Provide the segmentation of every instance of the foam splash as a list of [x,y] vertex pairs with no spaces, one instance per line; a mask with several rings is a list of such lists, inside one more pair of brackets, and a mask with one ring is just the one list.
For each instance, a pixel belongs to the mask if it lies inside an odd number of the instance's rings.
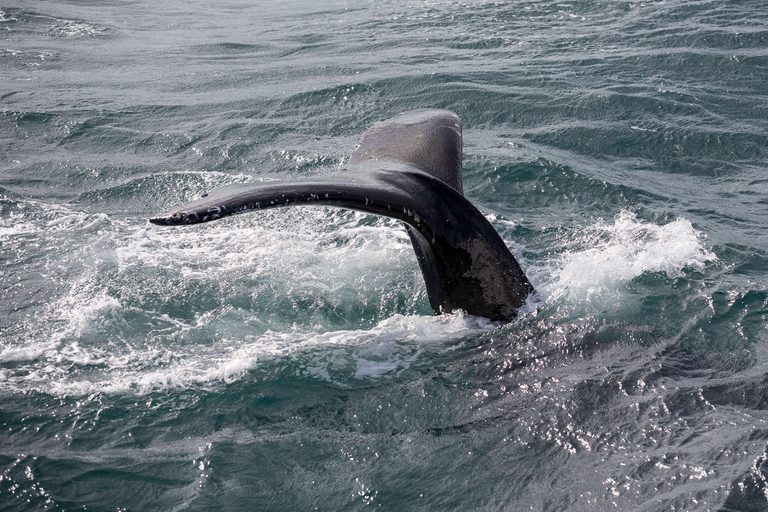
[[717,262],[717,256],[705,248],[701,240],[701,233],[694,229],[690,221],[679,219],[662,226],[639,221],[634,213],[622,210],[616,217],[613,225],[600,222],[583,230],[576,243],[584,248],[566,251],[557,259],[550,263],[555,269],[550,280],[539,284],[538,291],[549,297],[567,296],[572,300],[593,300],[602,297],[611,297],[620,292],[624,284],[647,272],[661,272],[671,279],[685,276],[686,269],[702,272],[708,262]]
[[[63,237],[74,242],[52,262],[39,261],[47,271],[62,272],[60,282],[68,283],[69,292],[55,298],[39,316],[17,330],[18,336],[0,339],[0,388],[12,391],[36,391],[61,396],[78,396],[93,393],[147,393],[164,390],[219,386],[241,380],[251,371],[275,361],[295,365],[297,373],[345,386],[354,381],[382,379],[401,374],[430,350],[452,350],[454,340],[495,328],[495,324],[459,313],[443,317],[391,314],[366,329],[330,330],[310,319],[303,323],[264,323],[262,309],[236,306],[226,294],[241,289],[256,296],[250,287],[260,279],[288,295],[300,289],[310,296],[326,296],[343,304],[350,289],[365,301],[366,294],[379,301],[379,288],[410,287],[424,300],[423,283],[406,233],[399,223],[354,212],[322,209],[298,209],[278,215],[242,216],[217,225],[188,229],[157,229],[115,221],[102,214],[87,214],[63,208],[42,208],[21,201],[8,213],[2,234],[8,248],[20,246],[31,236],[44,244],[57,244]],[[191,316],[156,309],[176,300],[192,300],[196,306]],[[225,291],[212,308],[207,291]],[[189,295],[200,293],[199,305]],[[280,308],[267,304],[270,312]],[[210,288],[223,283],[224,289]]]
[[71,233],[85,231],[110,224],[111,221],[107,215],[103,213],[90,214],[70,209],[63,205],[49,204],[31,200],[18,201],[12,201],[7,205],[0,205],[0,233],[0,240],[11,245],[18,242],[19,235],[26,235],[49,236],[59,231],[63,231]]
[[381,219],[371,222],[371,217],[354,212],[342,212],[311,208],[234,217],[225,224],[200,226],[193,229],[151,228],[137,231],[126,245],[115,250],[117,264],[121,275],[137,274],[151,267],[155,276],[174,273],[178,285],[190,289],[186,301],[203,300],[201,293],[224,287],[222,293],[239,295],[242,299],[273,309],[279,303],[301,307],[296,301],[342,305],[346,302],[379,304],[387,309],[388,293],[396,289],[395,283],[401,283],[396,293],[407,292],[409,305],[424,300],[424,287],[407,234],[399,223]]
[[[113,220],[107,216],[21,202],[4,212],[0,233],[4,249],[19,249],[29,238],[58,247],[62,237],[74,242],[63,252],[51,251],[56,261],[42,262],[41,270],[69,286],[69,292],[53,298],[48,308],[13,335],[0,338],[0,388],[15,392],[31,390],[63,396],[78,396],[92,393],[143,394],[171,389],[210,388],[237,382],[263,367],[291,367],[302,378],[320,379],[341,386],[393,378],[437,354],[444,354],[461,346],[463,340],[497,329],[498,324],[460,313],[438,316],[386,313],[369,328],[337,330],[328,327],[304,305],[296,306],[300,320],[279,320],[281,302],[258,304],[262,293],[276,292],[276,297],[320,297],[332,306],[383,300],[380,296],[396,289],[415,300],[425,301],[423,283],[406,232],[398,222],[347,211],[311,208],[239,217],[193,229],[152,228]],[[634,213],[620,212],[612,224],[596,223],[565,244],[571,248],[542,266],[527,262],[526,270],[533,271],[539,295],[547,302],[564,297],[568,303],[594,299],[602,304],[623,292],[624,284],[646,272],[659,272],[676,278],[718,259],[701,243],[701,236],[685,218],[660,226],[638,221]],[[506,239],[514,238],[515,223],[492,218]],[[263,311],[277,311],[278,321],[270,323]],[[533,311],[540,303],[531,300],[522,313]],[[266,282],[267,290],[252,291]]]
[[62,37],[96,36],[104,32],[105,28],[99,28],[79,20],[64,20],[60,20],[50,29],[49,34],[53,36]]
[[198,387],[206,389],[238,381],[260,365],[268,365],[276,361],[293,362],[299,374],[344,386],[351,380],[376,380],[399,375],[426,353],[453,351],[464,337],[492,330],[497,326],[484,319],[472,317],[459,313],[437,317],[395,315],[368,329],[319,333],[295,331],[289,332],[267,332],[263,335],[221,340],[209,345],[167,344],[169,339],[204,331],[211,318],[200,317],[192,324],[179,324],[169,333],[158,333],[141,345],[124,340],[125,346],[132,345],[127,351],[108,346],[87,346],[75,336],[91,326],[97,328],[105,312],[112,313],[121,306],[111,300],[97,300],[83,306],[72,318],[69,328],[75,339],[30,347],[7,350],[0,354],[0,363],[26,363],[5,369],[0,376],[0,388],[15,390],[33,390],[60,396],[81,396],[96,393],[118,394],[133,393],[141,395],[153,392]]

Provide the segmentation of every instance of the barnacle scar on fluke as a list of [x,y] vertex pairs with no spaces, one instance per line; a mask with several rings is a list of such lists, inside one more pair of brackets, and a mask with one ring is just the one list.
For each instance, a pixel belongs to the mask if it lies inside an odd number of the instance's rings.
[[511,320],[533,291],[533,287],[502,239],[484,216],[462,194],[462,136],[460,120],[453,112],[441,110],[417,110],[374,124],[365,134],[343,171],[290,182],[239,184],[222,187],[167,216],[150,219],[152,223],[162,225],[191,224],[215,220],[236,213],[293,205],[325,205],[358,210],[394,218],[403,222],[409,235],[425,281],[430,304],[437,314],[458,310],[495,320]]

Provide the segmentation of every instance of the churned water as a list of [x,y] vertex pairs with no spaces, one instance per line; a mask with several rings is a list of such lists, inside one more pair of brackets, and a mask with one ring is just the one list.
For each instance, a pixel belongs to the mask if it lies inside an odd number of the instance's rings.
[[[768,7],[760,0],[443,1],[189,2],[13,0],[0,5],[0,504],[3,510],[699,510],[768,511]],[[399,223],[349,211],[307,207],[248,214],[205,225],[174,229],[150,225],[147,220],[227,183],[288,179],[340,170],[367,126],[408,110],[427,107],[453,109],[464,122],[464,191],[500,232],[539,291],[539,300],[506,326],[463,314],[433,316],[408,236]]]

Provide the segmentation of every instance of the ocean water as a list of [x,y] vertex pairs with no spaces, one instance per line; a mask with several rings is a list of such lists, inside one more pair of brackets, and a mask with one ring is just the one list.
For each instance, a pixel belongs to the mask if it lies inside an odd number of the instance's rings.
[[[0,6],[0,510],[207,510],[760,511],[768,509],[768,11],[760,0],[434,1],[191,2],[10,0]],[[221,185],[315,175],[339,170],[368,126],[408,110],[428,107],[454,110],[464,122],[464,192],[499,231],[538,290],[539,300],[508,325],[460,314],[433,316],[407,234],[398,222],[343,210],[305,207],[254,213],[187,228],[156,227],[146,221]]]

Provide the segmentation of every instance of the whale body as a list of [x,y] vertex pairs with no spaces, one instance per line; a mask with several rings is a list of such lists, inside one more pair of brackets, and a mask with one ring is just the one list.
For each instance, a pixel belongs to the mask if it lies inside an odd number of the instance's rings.
[[184,225],[210,221],[234,214],[293,205],[324,205],[357,210],[398,219],[405,224],[424,278],[430,303],[437,314],[463,310],[469,314],[495,320],[511,320],[533,291],[533,287],[502,239],[489,222],[462,194],[462,136],[460,119],[451,111],[430,109],[407,112],[387,121],[375,123],[365,134],[342,171],[288,182],[250,183],[222,187],[164,217],[151,218],[150,222],[161,225]]

